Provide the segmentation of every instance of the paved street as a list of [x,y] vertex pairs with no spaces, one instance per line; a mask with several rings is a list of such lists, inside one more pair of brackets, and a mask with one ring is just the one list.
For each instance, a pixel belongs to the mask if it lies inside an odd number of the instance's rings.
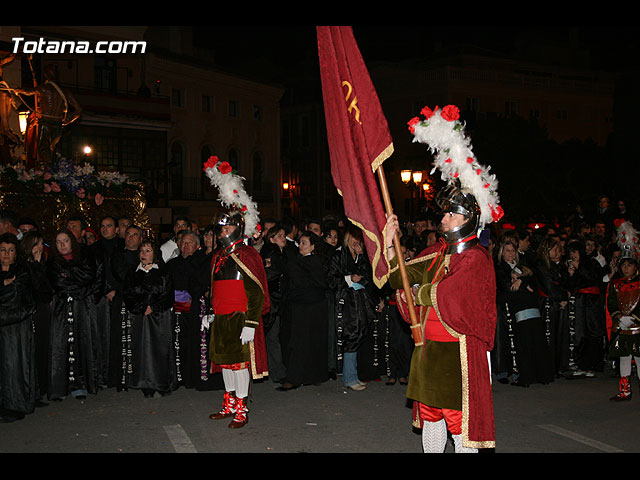
[[[139,391],[119,392],[109,389],[87,399],[84,404],[71,398],[42,407],[23,421],[0,425],[0,452],[149,453],[197,452],[222,453],[421,453],[420,435],[410,427],[411,412],[404,395],[406,386],[385,386],[383,382],[371,382],[363,392],[346,391],[337,379],[318,386],[307,386],[286,392],[276,391],[272,382],[254,383],[248,425],[239,430],[228,429],[228,420],[212,421],[207,417],[221,406],[221,391],[201,392],[182,388],[167,397],[146,399]],[[640,392],[636,378],[632,382],[635,397],[632,401],[619,404],[607,401],[617,390],[617,379],[610,370],[594,378],[573,380],[559,379],[549,385],[535,385],[527,389],[494,383],[494,401],[496,416],[496,453],[577,453],[640,452]],[[453,451],[450,443],[446,452]]]

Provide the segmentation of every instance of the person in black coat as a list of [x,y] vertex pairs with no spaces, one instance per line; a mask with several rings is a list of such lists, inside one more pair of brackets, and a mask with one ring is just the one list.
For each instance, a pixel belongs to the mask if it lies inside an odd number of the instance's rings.
[[568,273],[565,265],[562,261],[562,253],[558,239],[550,235],[541,240],[537,253],[537,257],[534,270],[541,313],[545,326],[545,333],[553,361],[555,376],[561,376],[569,372],[570,360],[570,333],[568,313],[568,304],[569,294],[567,286]]
[[284,227],[278,223],[269,229],[264,237],[264,243],[260,249],[260,253],[265,269],[270,299],[270,311],[264,318],[265,343],[268,357],[269,373],[272,381],[282,383],[286,375],[279,336],[280,336],[282,311],[281,312],[282,299],[286,286],[285,262],[287,247],[287,242]]
[[88,393],[96,394],[100,386],[105,383],[105,372],[101,370],[100,342],[97,321],[95,297],[102,291],[100,283],[95,281],[97,269],[95,259],[88,251],[79,244],[72,233],[66,230],[56,233],[55,244],[47,264],[48,277],[53,289],[52,318],[50,329],[50,372],[48,398],[52,400],[61,400],[70,394],[80,400],[84,400]]
[[[18,245],[19,251],[19,256],[24,262],[29,271],[36,308],[34,315],[34,327],[36,358],[36,368],[39,394],[40,398],[46,397],[48,386],[49,339],[52,310],[51,305],[53,297],[53,290],[47,276],[46,263],[46,257],[44,245],[44,238],[36,231],[29,231],[24,234]],[[40,399],[36,406],[42,403]]]
[[9,422],[21,419],[34,411],[38,394],[37,389],[35,350],[33,331],[33,314],[35,310],[35,303],[32,293],[29,271],[22,261],[18,260],[17,250],[18,242],[16,236],[10,233],[0,234],[0,413],[4,422]]
[[299,238],[299,253],[292,258],[288,257],[285,266],[287,280],[286,289],[283,295],[280,340],[283,358],[286,369],[286,379],[278,390],[288,390],[302,385],[319,384],[329,379],[328,360],[328,319],[326,293],[327,283],[322,259],[317,252],[323,242],[322,238],[310,231],[304,231]]
[[511,366],[511,373],[514,379],[512,385],[527,387],[533,383],[539,383],[546,384],[552,382],[554,375],[549,346],[546,342],[544,326],[541,316],[538,299],[536,292],[536,283],[532,270],[520,263],[517,249],[518,245],[514,242],[506,241],[499,247],[496,269],[496,279],[497,301],[502,308],[498,311],[504,316],[510,341],[508,345],[512,359]]
[[143,232],[141,228],[135,225],[130,225],[125,229],[124,240],[124,247],[118,246],[114,251],[111,261],[111,273],[109,297],[111,298],[110,313],[108,365],[108,374],[107,379],[109,387],[116,387],[118,392],[126,388],[126,372],[131,361],[130,350],[128,343],[129,333],[127,325],[127,317],[122,294],[125,280],[130,271],[136,268],[139,262],[138,250],[143,238]]
[[167,268],[171,276],[174,289],[174,311],[176,315],[176,330],[175,337],[178,347],[176,359],[177,365],[177,372],[179,383],[187,388],[200,388],[200,384],[207,381],[209,369],[207,352],[209,343],[203,343],[202,316],[204,306],[203,299],[211,285],[203,283],[204,279],[202,272],[205,254],[203,250],[199,249],[200,241],[198,234],[192,231],[183,231],[178,234],[177,243],[180,254],[167,262]]
[[101,262],[104,278],[104,289],[102,295],[99,296],[97,304],[98,323],[101,333],[104,367],[108,371],[109,365],[110,332],[112,319],[117,317],[114,306],[114,300],[116,297],[116,290],[119,284],[116,280],[113,273],[113,258],[116,252],[124,249],[124,240],[117,235],[117,222],[115,218],[111,216],[105,216],[100,221],[100,234],[98,240],[89,246],[97,261]]
[[343,247],[332,258],[327,278],[328,284],[335,294],[336,331],[338,358],[338,369],[342,372],[344,386],[353,390],[361,390],[365,388],[364,381],[374,379],[377,375],[372,354],[375,350],[372,345],[373,341],[374,322],[377,322],[376,307],[379,303],[373,281],[372,267],[364,250],[361,231],[351,228],[345,234]]
[[584,245],[581,241],[572,241],[567,245],[568,263],[568,287],[571,294],[569,304],[569,315],[574,327],[573,349],[575,366],[572,376],[582,376],[593,377],[596,371],[603,371],[604,348],[606,333],[605,307],[601,290],[603,277],[605,273],[604,267],[594,258],[586,255]]
[[171,277],[165,267],[159,248],[150,240],[144,240],[139,247],[139,263],[136,269],[128,272],[123,289],[123,299],[130,324],[131,338],[131,369],[127,376],[127,387],[141,390],[145,397],[153,397],[156,392],[164,396],[177,388],[177,382],[173,333],[174,318],[172,309],[174,297],[174,292]]

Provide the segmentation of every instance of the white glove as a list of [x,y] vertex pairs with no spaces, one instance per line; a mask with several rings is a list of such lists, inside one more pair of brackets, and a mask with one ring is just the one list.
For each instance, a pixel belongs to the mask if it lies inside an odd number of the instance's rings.
[[626,329],[634,325],[634,321],[633,317],[629,316],[622,316],[619,321],[619,325],[621,329]]
[[254,328],[248,327],[243,327],[240,338],[243,345],[248,343],[254,340],[255,330]]
[[211,323],[213,322],[214,317],[213,313],[209,315],[204,315],[202,319],[201,327],[201,331],[208,330]]

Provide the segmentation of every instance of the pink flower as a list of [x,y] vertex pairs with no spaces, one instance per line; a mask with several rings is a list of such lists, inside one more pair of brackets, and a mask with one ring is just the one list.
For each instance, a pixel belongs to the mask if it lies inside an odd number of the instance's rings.
[[52,182],[51,185],[51,190],[54,192],[60,192],[61,190],[60,186],[55,182]]
[[49,180],[51,178],[51,174],[49,172],[45,172],[43,178],[45,180]]
[[44,186],[44,191],[45,193],[49,193],[51,190],[51,186],[49,184],[45,183]]
[[76,193],[77,196],[82,199],[85,198],[86,194],[84,188],[80,188]]
[[31,180],[31,176],[25,171],[24,170],[23,175],[24,179],[27,181]]
[[104,200],[104,198],[100,193],[96,193],[94,199],[97,206],[98,204],[98,206],[102,204]]

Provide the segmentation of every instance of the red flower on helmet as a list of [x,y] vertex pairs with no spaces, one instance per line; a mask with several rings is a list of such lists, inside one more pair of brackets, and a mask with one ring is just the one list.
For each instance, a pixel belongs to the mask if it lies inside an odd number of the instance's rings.
[[459,110],[455,105],[447,105],[442,109],[442,113],[441,114],[442,118],[448,121],[454,121],[460,119]]
[[417,117],[413,117],[408,123],[409,127],[409,131],[413,134],[415,133],[415,125],[420,122],[420,119]]
[[504,213],[503,208],[499,205],[496,207],[490,206],[493,221],[497,221],[501,219],[504,215]]
[[218,168],[219,170],[222,174],[226,174],[232,171],[232,167],[231,166],[228,162],[224,161],[226,162],[222,162]]
[[432,110],[427,106],[426,106],[421,110],[421,114],[428,120],[431,116],[433,116],[435,113],[439,108],[437,105],[434,110]]
[[203,171],[205,171],[209,168],[213,168],[217,164],[219,160],[217,156],[210,156],[207,161],[207,162],[204,163],[203,167]]

